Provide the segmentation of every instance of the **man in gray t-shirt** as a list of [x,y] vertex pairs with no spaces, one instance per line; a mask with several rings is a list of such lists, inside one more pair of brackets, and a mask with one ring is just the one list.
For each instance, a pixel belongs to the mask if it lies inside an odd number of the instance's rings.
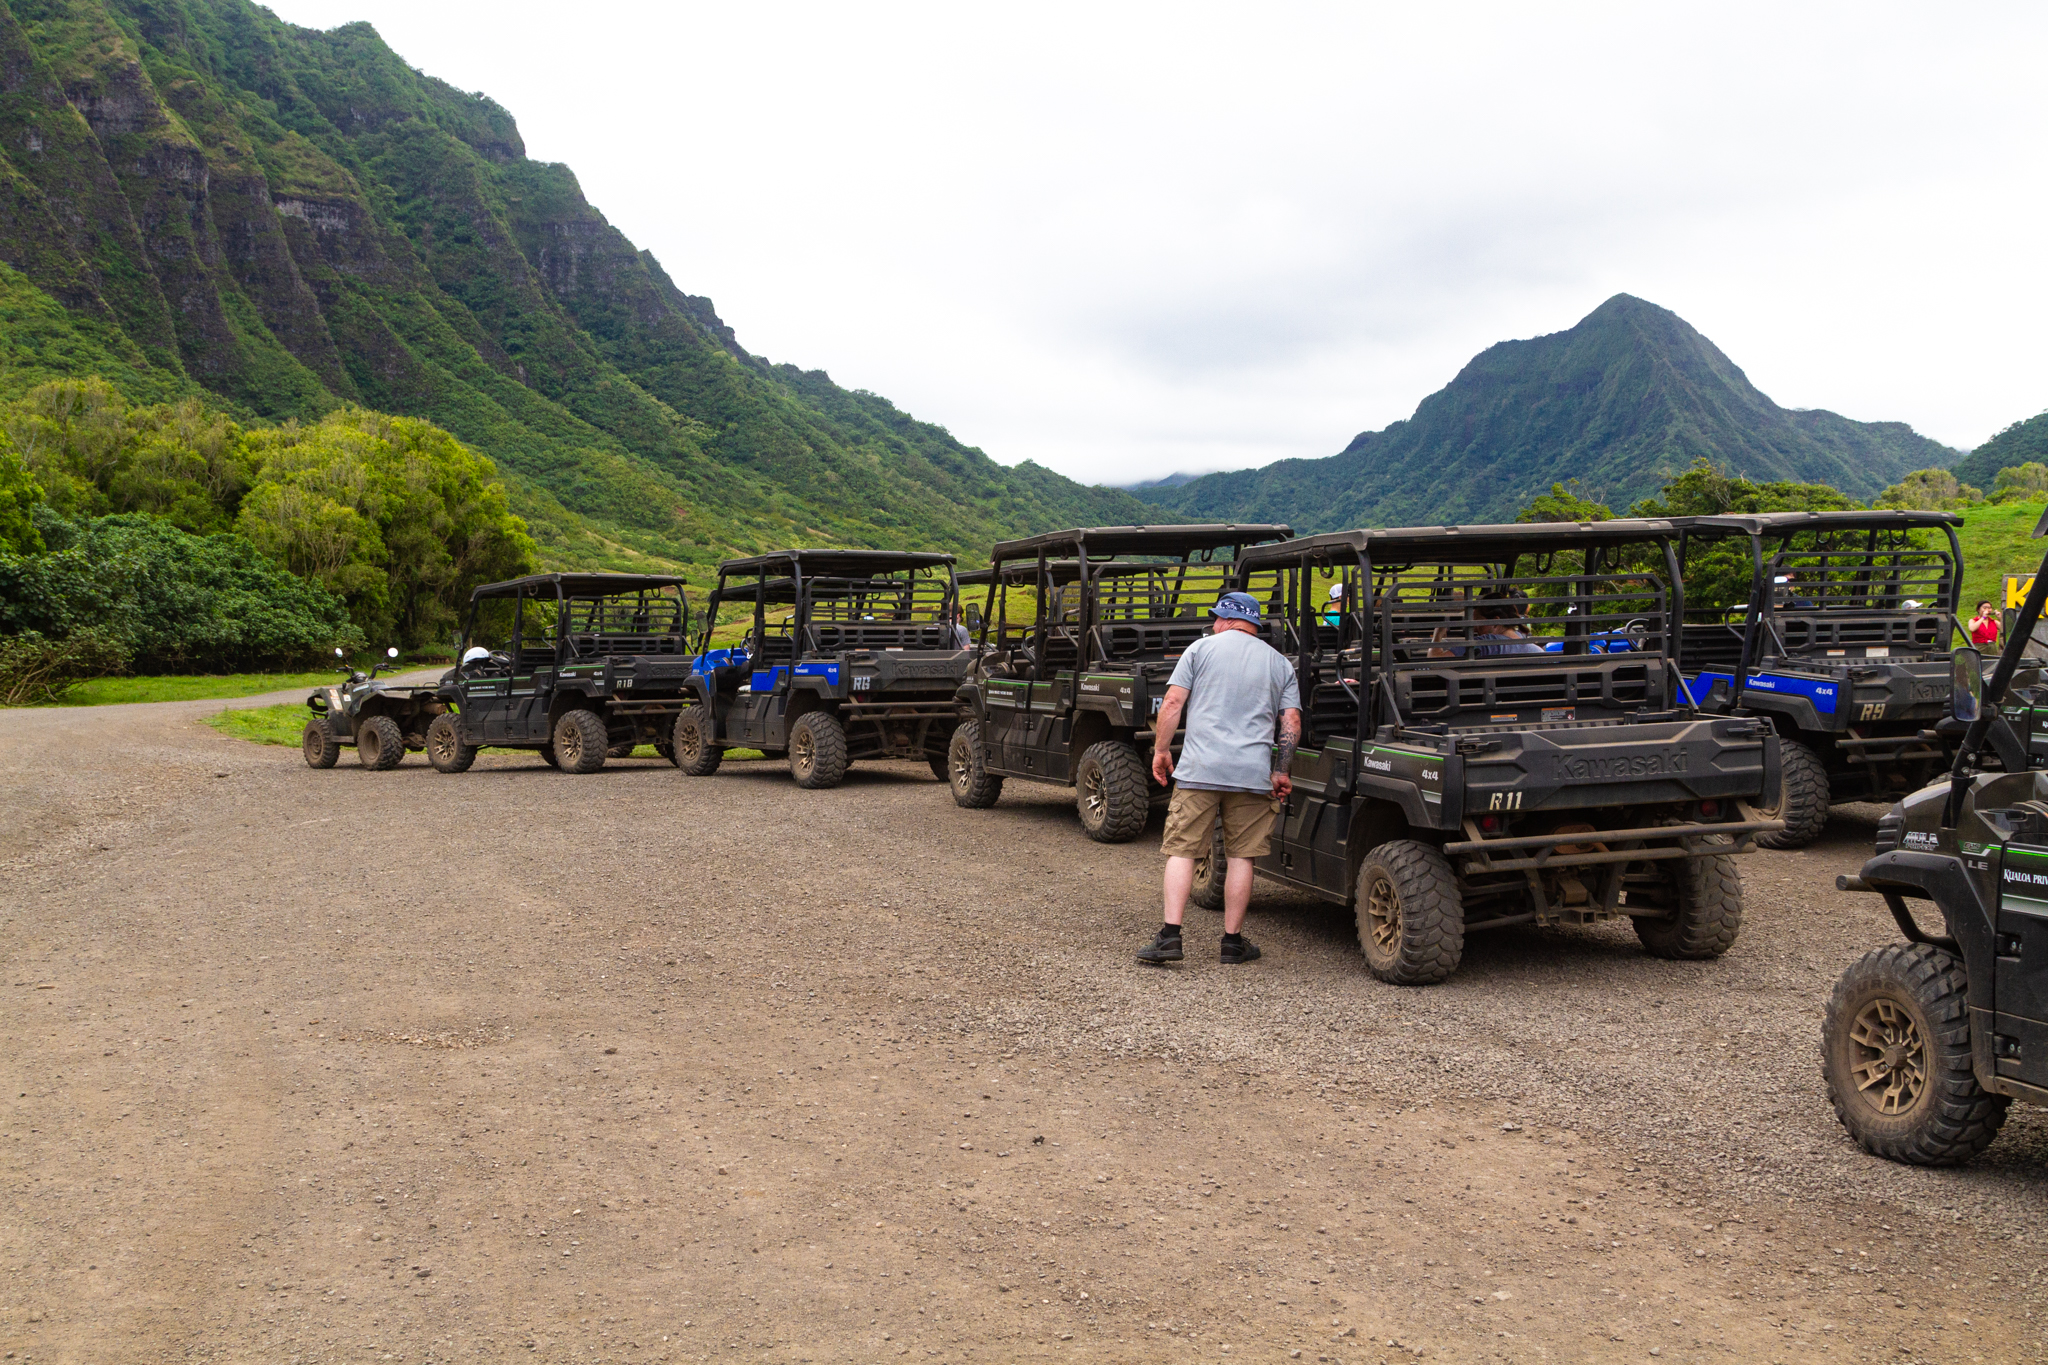
[[[1189,646],[1177,664],[1154,728],[1153,775],[1158,782],[1175,782],[1161,850],[1166,854],[1164,927],[1137,955],[1141,962],[1159,964],[1183,959],[1181,926],[1197,859],[1211,856],[1216,822],[1222,822],[1226,858],[1224,935],[1220,961],[1229,964],[1249,963],[1261,954],[1241,933],[1253,880],[1253,860],[1269,852],[1271,833],[1282,799],[1292,790],[1288,772],[1301,729],[1299,686],[1292,666],[1259,636],[1260,606],[1249,593],[1226,593],[1210,611],[1216,619],[1212,633]],[[1185,713],[1187,730],[1177,765],[1169,744]]]

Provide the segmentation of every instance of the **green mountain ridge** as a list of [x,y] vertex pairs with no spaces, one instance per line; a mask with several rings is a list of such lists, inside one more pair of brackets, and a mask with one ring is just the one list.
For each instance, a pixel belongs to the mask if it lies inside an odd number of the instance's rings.
[[0,0],[0,260],[25,275],[0,281],[0,304],[29,329],[0,345],[0,398],[58,374],[102,373],[140,402],[205,392],[246,420],[312,420],[347,403],[431,420],[494,460],[547,557],[566,564],[659,559],[689,565],[788,541],[947,548],[978,556],[993,539],[1058,525],[1162,519],[1158,509],[1119,491],[1085,487],[1030,463],[1008,468],[873,394],[840,388],[826,375],[750,355],[707,299],[690,295],[588,203],[568,166],[529,161],[512,115],[490,100],[414,71],[363,22],[322,33],[289,26],[246,0]]
[[1132,490],[1155,505],[1198,520],[1287,521],[1303,532],[1359,526],[1503,522],[1549,485],[1576,479],[1588,495],[1619,508],[1646,497],[1701,456],[1757,481],[1824,482],[1865,501],[1909,470],[1952,464],[1959,453],[1896,423],[1860,423],[1827,411],[1782,409],[1760,392],[1714,344],[1670,311],[1625,294],[1611,298],[1569,331],[1494,345],[1473,358],[1445,388],[1423,400],[1412,418],[1354,438],[1341,453],[1326,458],[1285,460],[1257,469],[1212,474],[1174,486]]

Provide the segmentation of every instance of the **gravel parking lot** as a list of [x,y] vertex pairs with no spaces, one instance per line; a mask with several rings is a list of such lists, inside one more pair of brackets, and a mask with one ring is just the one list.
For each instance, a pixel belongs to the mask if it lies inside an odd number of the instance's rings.
[[1214,962],[1215,921],[1196,919],[1181,968],[1141,970],[1129,956],[1157,923],[1157,830],[1124,848],[1086,841],[1062,792],[1013,784],[993,811],[960,811],[921,765],[860,766],[839,790],[799,792],[778,763],[735,763],[701,780],[648,760],[565,778],[528,757],[486,755],[472,772],[308,770],[294,751],[229,741],[198,722],[220,703],[0,712],[5,928],[5,1290],[0,1351],[38,1360],[1314,1360],[2037,1360],[2045,1118],[2020,1107],[1989,1154],[1963,1171],[1914,1171],[1863,1157],[1826,1109],[1815,1045],[1824,995],[1846,962],[1897,935],[1880,902],[1832,890],[1868,847],[1876,808],[1844,808],[1817,848],[1747,857],[1744,936],[1718,963],[1649,959],[1626,928],[1481,936],[1447,985],[1408,991],[1374,982],[1339,911],[1262,885],[1250,929],[1267,956],[1249,969]]

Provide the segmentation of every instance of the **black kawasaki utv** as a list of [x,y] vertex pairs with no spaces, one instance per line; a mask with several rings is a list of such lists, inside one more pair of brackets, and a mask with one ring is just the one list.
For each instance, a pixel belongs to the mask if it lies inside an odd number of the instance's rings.
[[[800,788],[838,786],[853,760],[924,758],[938,777],[945,775],[945,745],[955,718],[953,695],[968,671],[972,654],[958,620],[958,592],[950,553],[794,549],[721,563],[718,586],[706,603],[700,649],[689,684],[693,703],[675,722],[673,741],[677,764],[687,774],[715,773],[728,747],[784,754]],[[713,649],[712,637],[722,605],[751,614],[751,624],[741,644]]]
[[1759,837],[1767,848],[1798,848],[1820,838],[1832,802],[1894,799],[1946,770],[1960,732],[1944,735],[1940,723],[1948,714],[1950,651],[1963,568],[1954,512],[1874,510],[1677,518],[1688,605],[1678,656],[1688,686],[1705,709],[1769,716],[1781,737],[1782,790],[1760,808],[1785,820],[1785,831]]
[[[1649,953],[1668,958],[1715,958],[1733,945],[1742,917],[1742,886],[1732,858],[1781,824],[1758,815],[1753,805],[1775,787],[1777,743],[1767,720],[1700,714],[1679,680],[1673,638],[1682,605],[1673,527],[1665,521],[1608,522],[1358,530],[1250,548],[1237,563],[1238,585],[1276,603],[1304,703],[1304,735],[1290,770],[1293,788],[1260,875],[1352,908],[1368,968],[1394,984],[1433,984],[1455,971],[1468,933],[1515,925],[1585,924],[1626,917]],[[1221,908],[1221,851],[1197,863],[1196,903]]]
[[1213,627],[1209,609],[1226,589],[1234,558],[1244,547],[1289,537],[1292,529],[1268,524],[1076,528],[998,544],[992,552],[983,617],[980,654],[972,680],[959,689],[960,723],[952,733],[948,765],[954,800],[968,809],[992,806],[1008,776],[1074,787],[1082,827],[1100,842],[1127,842],[1143,831],[1150,809],[1167,794],[1150,779],[1152,723],[1179,655]]
[[691,664],[687,646],[688,612],[681,579],[667,576],[549,573],[477,588],[458,642],[458,665],[442,678],[435,695],[454,711],[437,717],[427,731],[426,752],[435,769],[449,774],[467,771],[481,746],[531,749],[562,772],[591,773],[643,742],[666,751],[675,716],[685,708]]
[[[1972,1158],[1994,1140],[2012,1100],[2048,1105],[2048,779],[2001,711],[2048,595],[2048,558],[2044,560],[1988,683],[1975,649],[1954,650],[1949,710],[1966,728],[1947,776],[1895,804],[1878,825],[1875,854],[1856,877],[1837,878],[1840,889],[1881,894],[1907,942],[1875,950],[1851,966],[1837,982],[1823,1018],[1822,1059],[1828,1095],[1839,1120],[1859,1144],[1875,1155],[1918,1165],[1954,1165]],[[1908,901],[1930,902],[1941,920],[1937,930],[1921,926]],[[2048,535],[2048,514],[2033,535]]]

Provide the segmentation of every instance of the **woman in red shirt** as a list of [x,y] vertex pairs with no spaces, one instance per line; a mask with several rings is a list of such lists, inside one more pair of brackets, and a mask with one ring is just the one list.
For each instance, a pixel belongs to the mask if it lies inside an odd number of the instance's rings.
[[1980,601],[1977,605],[1977,614],[1968,624],[1968,633],[1972,644],[1981,647],[1996,646],[2000,631],[2000,624],[1990,601]]

